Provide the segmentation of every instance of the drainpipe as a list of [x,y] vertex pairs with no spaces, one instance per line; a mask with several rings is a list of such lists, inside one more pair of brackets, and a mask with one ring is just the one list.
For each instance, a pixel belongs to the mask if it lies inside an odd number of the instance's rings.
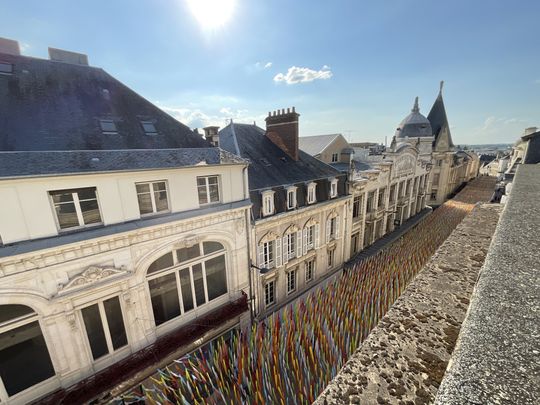
[[[246,229],[247,258],[247,265],[249,288],[249,302],[250,320],[252,325],[254,320],[255,315],[254,306],[254,300],[255,300],[253,288],[253,281],[251,265],[252,262],[251,257],[251,240],[250,235],[252,226],[251,225],[251,216],[249,212],[251,208],[244,210]],[[248,181],[248,177],[247,173],[248,165],[243,168],[243,185],[244,197],[249,199]]]

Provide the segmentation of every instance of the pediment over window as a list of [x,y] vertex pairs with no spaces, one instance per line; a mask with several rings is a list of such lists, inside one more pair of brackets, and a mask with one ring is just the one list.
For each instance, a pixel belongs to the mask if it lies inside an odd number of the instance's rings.
[[313,218],[311,218],[305,223],[304,228],[316,225],[319,223]]
[[334,218],[338,216],[338,212],[334,209],[328,214],[327,219],[329,219]]
[[300,230],[298,226],[296,224],[292,224],[294,225],[289,226],[284,233],[284,234],[288,234],[292,233],[297,232]]
[[112,267],[107,267],[91,266],[82,272],[69,279],[67,283],[58,285],[58,294],[63,294],[86,286],[95,283],[129,274],[129,271]]
[[275,232],[271,231],[270,231],[267,233],[260,239],[259,244],[271,241],[276,239],[279,237]]

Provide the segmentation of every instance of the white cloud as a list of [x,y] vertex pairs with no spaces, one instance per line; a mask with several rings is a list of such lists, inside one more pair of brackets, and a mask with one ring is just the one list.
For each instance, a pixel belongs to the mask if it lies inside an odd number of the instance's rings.
[[255,65],[256,68],[259,69],[266,69],[270,68],[273,64],[272,62],[265,62],[267,63],[261,62],[256,62]]
[[21,52],[23,53],[27,51],[27,50],[31,48],[31,45],[25,42],[19,42],[19,47]]
[[276,82],[285,82],[288,84],[294,84],[314,81],[319,79],[324,80],[331,78],[333,74],[328,65],[324,65],[321,70],[313,70],[309,68],[303,67],[299,67],[293,66],[289,68],[286,74],[279,73],[272,79]]

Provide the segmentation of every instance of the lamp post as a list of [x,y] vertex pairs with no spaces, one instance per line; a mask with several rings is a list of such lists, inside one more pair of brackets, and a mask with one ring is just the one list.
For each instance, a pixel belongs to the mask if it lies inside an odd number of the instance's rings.
[[265,267],[261,268],[257,266],[256,266],[252,263],[250,263],[249,279],[250,293],[250,315],[251,323],[253,323],[255,318],[255,312],[254,303],[255,297],[253,291],[253,282],[252,278],[251,269],[255,269],[261,275],[268,273],[271,270]]

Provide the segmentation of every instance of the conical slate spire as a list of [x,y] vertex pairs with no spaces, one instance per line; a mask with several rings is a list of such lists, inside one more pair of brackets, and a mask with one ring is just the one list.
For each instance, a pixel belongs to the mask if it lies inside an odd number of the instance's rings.
[[410,111],[418,113],[419,112],[419,108],[418,99],[419,101],[418,95],[415,99],[415,102],[412,110]]
[[454,146],[452,141],[446,112],[443,99],[442,92],[444,81],[440,81],[440,90],[438,95],[427,117],[431,124],[431,125],[435,139],[433,145],[436,146],[441,141],[442,141],[441,137],[446,139],[448,147],[451,148]]

